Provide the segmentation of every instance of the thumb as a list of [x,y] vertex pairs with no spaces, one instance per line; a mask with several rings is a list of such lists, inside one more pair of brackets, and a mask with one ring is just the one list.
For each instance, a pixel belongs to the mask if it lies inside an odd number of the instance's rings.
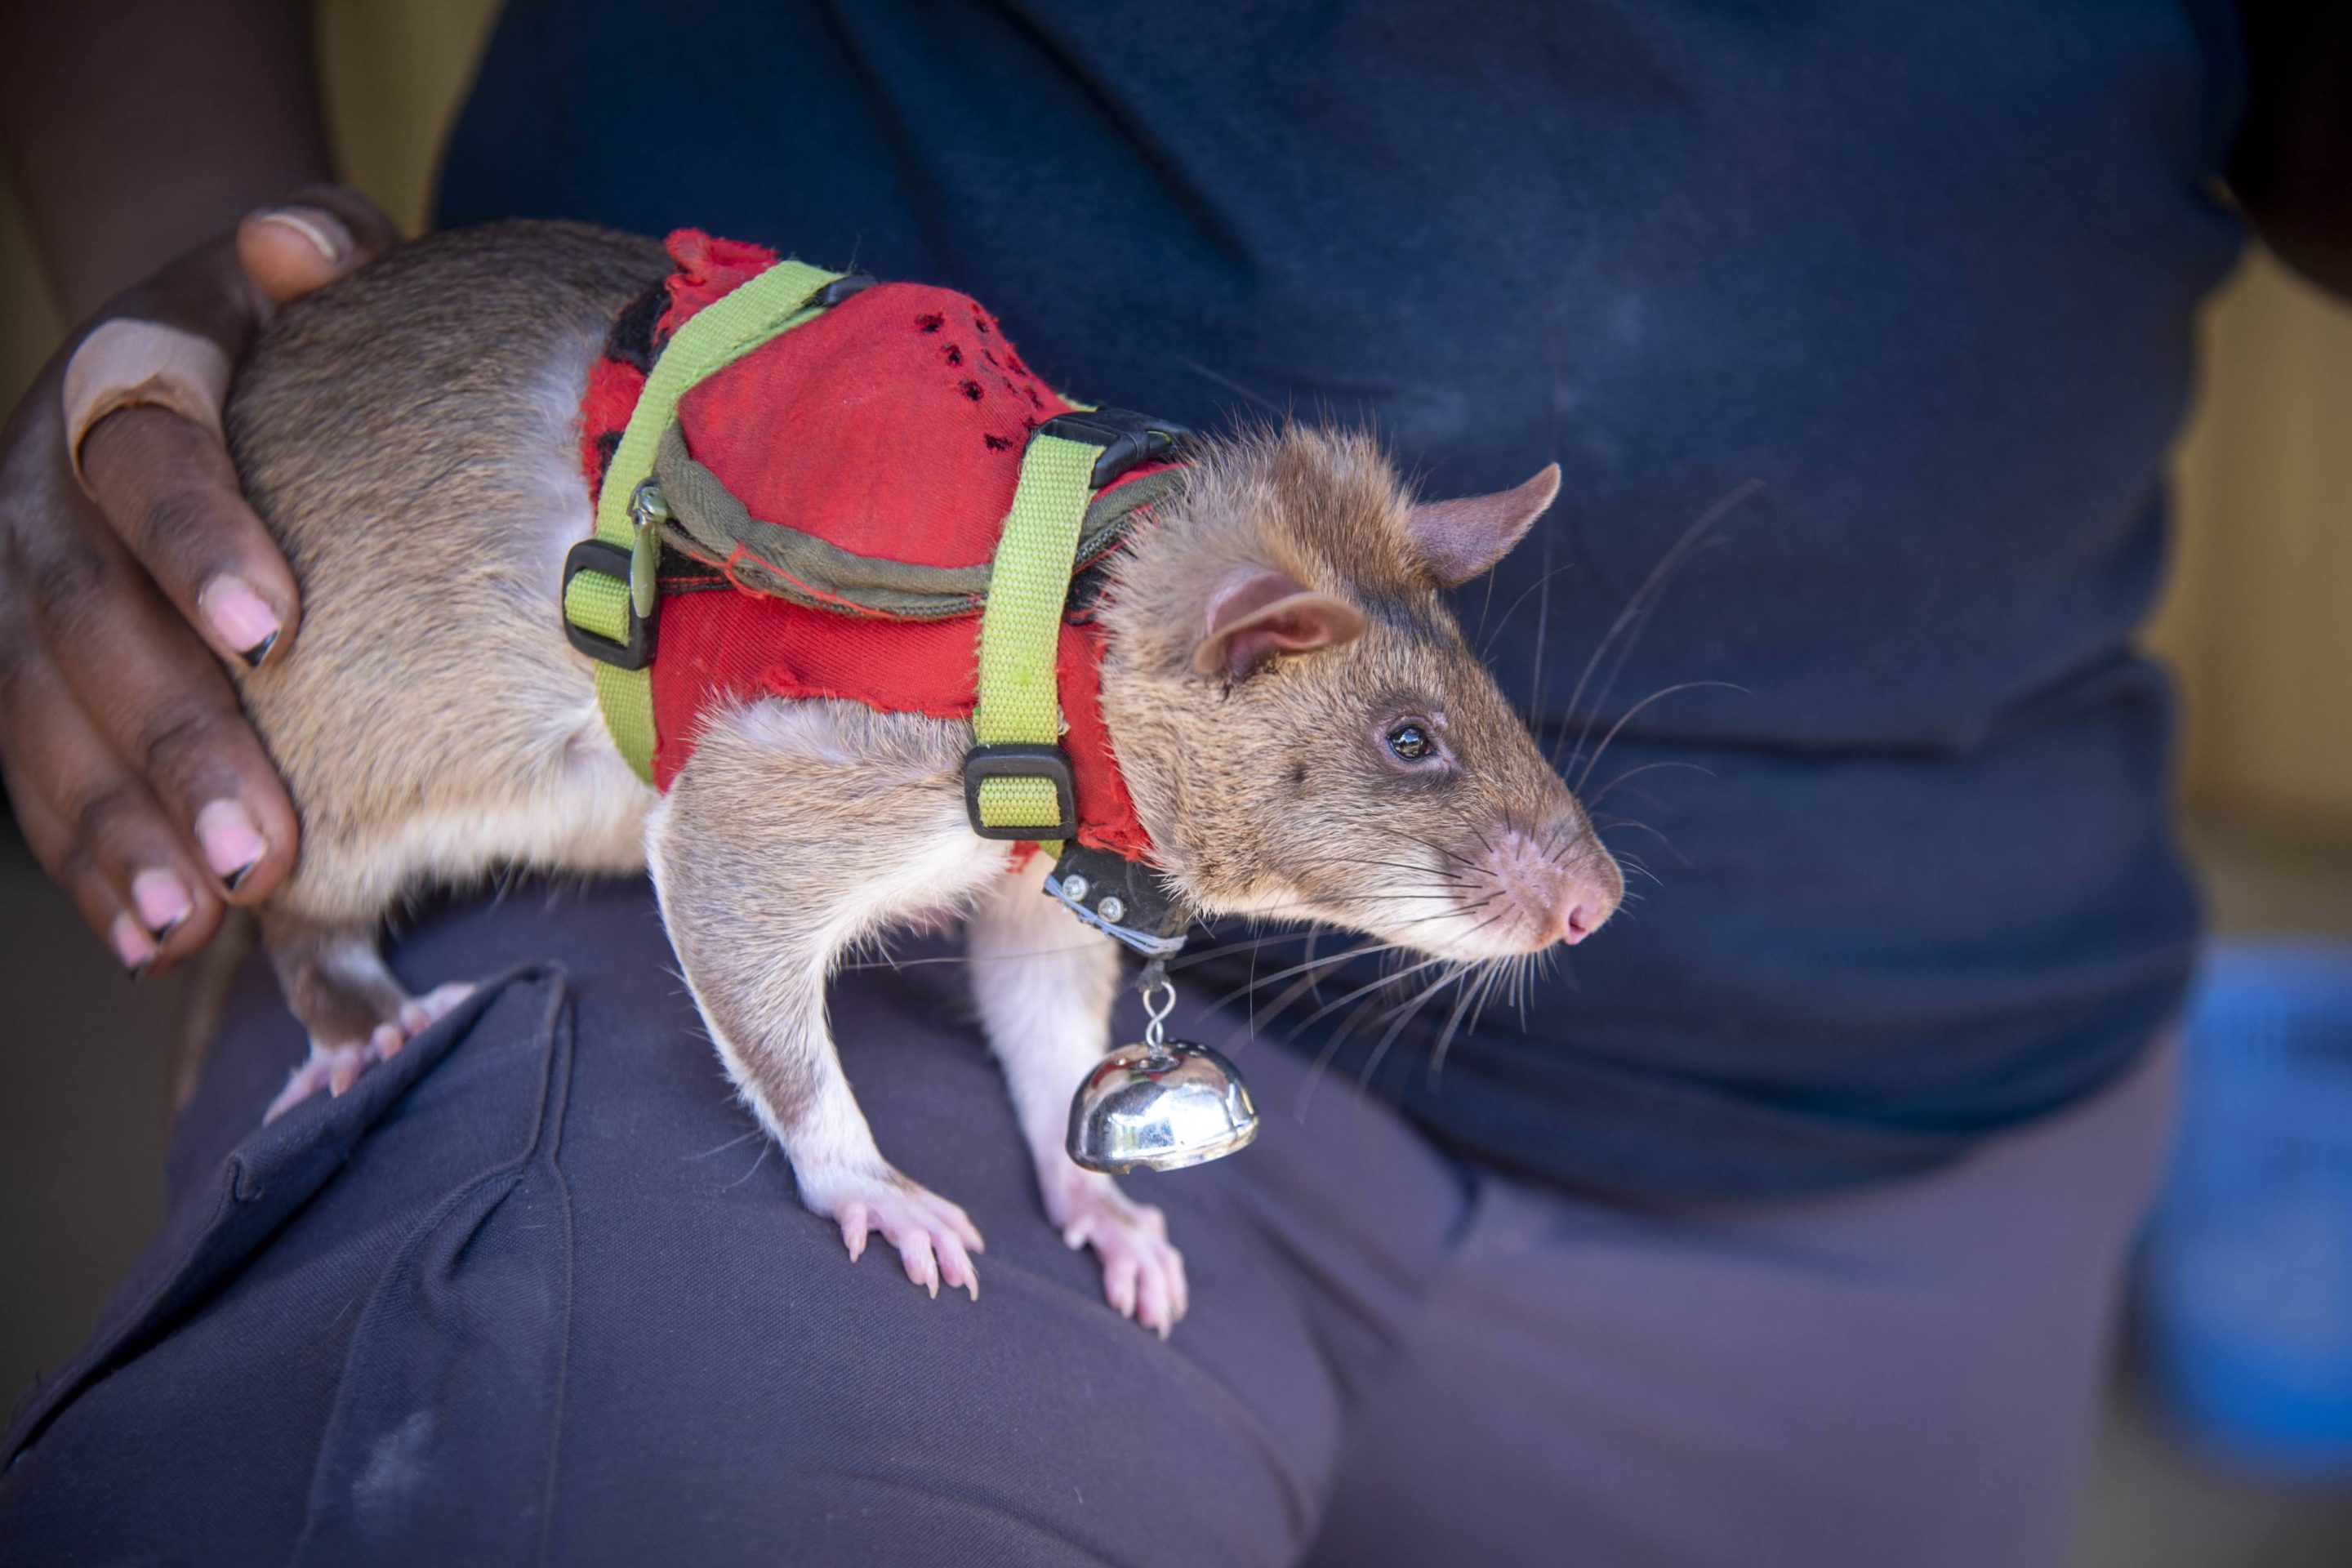
[[284,304],[358,268],[396,242],[399,237],[394,222],[369,200],[344,186],[320,185],[303,188],[288,204],[250,213],[240,222],[236,238],[239,260],[251,281],[275,304]]

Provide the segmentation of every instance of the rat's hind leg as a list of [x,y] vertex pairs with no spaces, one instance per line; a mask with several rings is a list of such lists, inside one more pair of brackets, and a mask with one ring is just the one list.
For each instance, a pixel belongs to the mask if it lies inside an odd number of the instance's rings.
[[265,1113],[267,1123],[322,1088],[340,1096],[368,1066],[391,1057],[472,992],[471,983],[446,984],[421,997],[412,997],[386,967],[378,947],[378,921],[317,921],[272,908],[264,910],[261,929],[287,1002],[310,1036],[310,1053]]
[[1045,1213],[1070,1247],[1092,1247],[1102,1268],[1105,1297],[1116,1310],[1165,1337],[1188,1309],[1188,1289],[1181,1253],[1170,1243],[1160,1210],[1129,1199],[1110,1175],[1084,1170],[1068,1157],[1066,1144],[1072,1098],[1082,1079],[1108,1049],[1108,1026],[1118,978],[1118,952],[1111,939],[1079,923],[1042,890],[1047,868],[1042,857],[1018,874],[999,878],[975,908],[969,925],[972,983],[983,1025],[1003,1068],[1029,1147]]
[[861,939],[921,912],[961,902],[1004,865],[1005,851],[971,835],[961,804],[958,727],[910,715],[883,715],[846,703],[768,701],[714,716],[647,829],[648,857],[666,923],[690,988],[730,1077],[763,1127],[785,1150],[804,1206],[836,1222],[854,1258],[877,1229],[895,1247],[908,1277],[936,1293],[941,1282],[978,1291],[971,1254],[981,1249],[980,1234],[961,1209],[903,1175],[882,1156],[843,1069],[824,1017],[824,984],[837,955]]
[[[641,834],[650,796],[598,732],[582,741],[583,727],[603,722],[585,696],[572,723],[560,727],[488,784],[451,772],[434,787],[447,798],[428,811],[395,797],[351,804],[349,797],[328,797],[342,809],[310,806],[294,876],[261,910],[261,935],[272,956],[284,996],[310,1036],[310,1056],[268,1111],[271,1120],[322,1086],[339,1095],[366,1068],[391,1056],[472,993],[471,983],[446,984],[413,997],[384,964],[377,944],[384,916],[415,887],[463,885],[502,867],[546,867],[587,871],[632,871],[642,865]],[[381,783],[384,769],[362,775]]]

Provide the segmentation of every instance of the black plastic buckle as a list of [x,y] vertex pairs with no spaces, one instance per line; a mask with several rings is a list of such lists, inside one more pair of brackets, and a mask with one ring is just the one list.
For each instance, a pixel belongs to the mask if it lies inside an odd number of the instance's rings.
[[572,647],[593,659],[626,670],[641,670],[653,661],[655,647],[654,623],[636,615],[633,597],[632,554],[629,549],[601,540],[592,539],[575,543],[566,554],[558,605],[567,602],[572,579],[583,571],[616,580],[622,585],[626,605],[626,640],[615,641],[582,627],[564,616],[565,631]]
[[806,302],[806,308],[829,309],[877,284],[877,279],[871,274],[862,271],[854,271],[837,278],[815,292]]
[[[980,837],[997,840],[1038,842],[1073,839],[1078,828],[1073,773],[1066,752],[1058,745],[1009,743],[974,746],[966,755],[963,766],[964,795],[971,828]],[[1048,826],[989,826],[982,821],[981,784],[993,778],[1044,779],[1053,785],[1058,822]]]
[[1039,426],[1035,433],[1093,445],[1103,448],[1091,471],[1090,487],[1098,491],[1140,464],[1167,456],[1194,435],[1187,426],[1126,410],[1107,407],[1059,415]]

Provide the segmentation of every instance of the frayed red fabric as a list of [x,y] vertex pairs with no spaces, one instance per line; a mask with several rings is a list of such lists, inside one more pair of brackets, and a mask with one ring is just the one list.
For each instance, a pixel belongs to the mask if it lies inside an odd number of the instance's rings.
[[666,340],[687,319],[779,261],[779,254],[768,247],[709,235],[698,229],[679,229],[667,237],[665,246],[676,268],[664,285],[670,302],[657,323],[660,335]]
[[[966,295],[927,286],[886,283],[869,288],[707,378],[681,398],[678,416],[688,451],[761,521],[793,528],[859,554],[947,569],[989,562],[1013,500],[1029,433],[1072,406],[1027,369],[994,319]],[[687,761],[712,707],[764,696],[854,700],[877,710],[967,719],[976,707],[979,613],[925,623],[810,608],[729,584],[664,594],[651,676],[656,786],[666,791]],[[1083,845],[1138,859],[1152,855],[1099,714],[1102,629],[1083,618],[1064,624],[1056,663]],[[656,347],[692,315],[777,261],[773,251],[688,230],[669,236],[672,273]],[[609,353],[592,369],[582,409],[582,459],[593,494],[646,382],[642,370]]]

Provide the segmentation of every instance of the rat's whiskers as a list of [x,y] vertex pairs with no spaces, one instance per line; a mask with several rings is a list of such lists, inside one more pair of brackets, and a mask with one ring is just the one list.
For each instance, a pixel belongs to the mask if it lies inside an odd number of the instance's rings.
[[1610,745],[1629,721],[1649,706],[1669,696],[1688,690],[1712,688],[1728,689],[1750,695],[1749,689],[1734,682],[1719,680],[1696,680],[1676,683],[1654,691],[1626,710],[1611,728],[1571,786],[1572,790],[1580,790]]
[[[1591,679],[1615,640],[1643,616],[1667,576],[1710,530],[1764,488],[1762,479],[1752,478],[1741,482],[1702,513],[1659,560],[1594,648],[1563,710],[1563,717],[1576,713]],[[1624,664],[1622,654],[1594,701],[1594,719]],[[1562,773],[1575,768],[1594,721],[1589,719]],[[1630,649],[1637,637],[1627,641],[1626,649]],[[1552,755],[1557,762],[1557,740]]]
[[1664,760],[1641,764],[1612,777],[1584,805],[1588,812],[1594,810],[1622,783],[1643,773],[1662,769],[1686,769],[1699,773],[1710,778],[1717,776],[1712,771],[1697,763],[1678,760]]

